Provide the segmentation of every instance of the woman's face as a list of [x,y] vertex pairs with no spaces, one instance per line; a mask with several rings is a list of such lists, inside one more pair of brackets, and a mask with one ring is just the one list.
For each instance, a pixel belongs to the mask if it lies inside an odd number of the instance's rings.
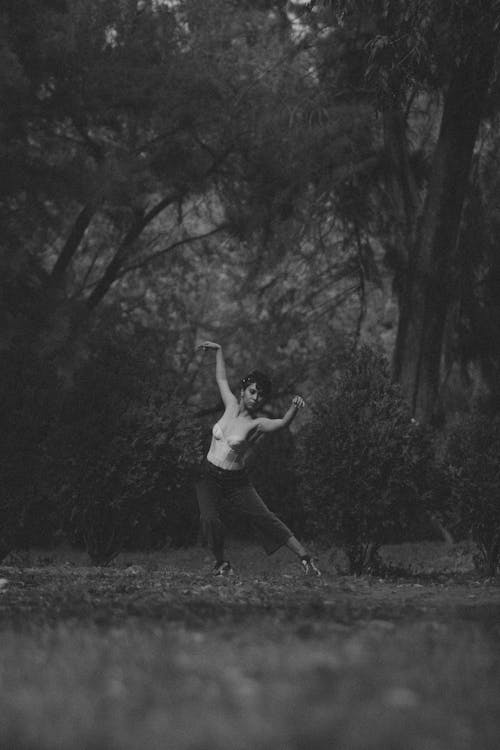
[[245,388],[241,390],[241,399],[246,409],[251,413],[257,411],[264,401],[262,391],[257,387],[256,383],[252,383]]

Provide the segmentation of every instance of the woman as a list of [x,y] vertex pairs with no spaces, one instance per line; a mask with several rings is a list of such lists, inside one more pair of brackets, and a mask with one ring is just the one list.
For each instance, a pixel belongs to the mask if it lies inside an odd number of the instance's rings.
[[216,351],[216,379],[225,408],[223,416],[213,427],[211,444],[203,468],[203,474],[196,487],[202,527],[203,532],[215,557],[214,574],[227,576],[232,571],[230,562],[224,559],[224,529],[220,513],[225,509],[238,512],[249,520],[252,527],[256,531],[267,554],[271,554],[285,545],[299,557],[304,571],[319,576],[320,572],[308,552],[283,522],[267,508],[250,481],[246,469],[246,465],[256,446],[265,434],[285,428],[291,423],[300,408],[304,407],[304,400],[299,396],[294,396],[291,406],[281,419],[272,419],[258,416],[259,409],[270,395],[271,383],[263,373],[254,370],[242,380],[239,400],[232,392],[228,383],[221,345],[205,340],[198,348]]

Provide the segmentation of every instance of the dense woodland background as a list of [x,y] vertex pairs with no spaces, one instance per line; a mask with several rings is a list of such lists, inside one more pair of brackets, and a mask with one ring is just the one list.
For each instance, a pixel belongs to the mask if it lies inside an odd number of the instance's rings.
[[494,574],[500,554],[499,455],[500,442],[499,61],[500,2],[496,0],[339,0],[305,3],[180,0],[168,3],[125,0],[4,0],[0,14],[1,432],[0,557],[22,547],[70,542],[86,548],[95,563],[108,563],[122,548],[193,544],[199,535],[192,482],[219,404],[210,360],[195,353],[196,344],[206,337],[223,343],[232,382],[254,365],[270,371],[276,388],[269,413],[278,415],[294,392],[302,392],[311,407],[292,433],[273,440],[255,471],[269,502],[302,536],[345,547],[354,571],[376,564],[376,550],[386,542],[437,535],[475,539],[481,569]]

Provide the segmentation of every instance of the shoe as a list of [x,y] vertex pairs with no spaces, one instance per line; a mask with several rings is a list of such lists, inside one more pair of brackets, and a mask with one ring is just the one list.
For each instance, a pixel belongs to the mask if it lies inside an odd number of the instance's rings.
[[301,562],[303,570],[306,575],[314,575],[321,578],[321,572],[317,566],[312,558],[308,555],[301,557]]
[[227,576],[233,574],[233,570],[229,561],[223,561],[219,563],[215,563],[213,571],[213,575],[218,576]]

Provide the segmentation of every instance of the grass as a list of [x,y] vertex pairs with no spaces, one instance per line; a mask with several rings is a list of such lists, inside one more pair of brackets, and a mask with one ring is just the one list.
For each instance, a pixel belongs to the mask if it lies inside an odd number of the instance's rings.
[[397,750],[450,750],[499,748],[500,718],[497,708],[500,683],[500,589],[495,582],[483,584],[472,577],[421,584],[415,579],[377,580],[335,574],[326,556],[321,559],[326,574],[322,580],[302,578],[285,552],[269,559],[247,547],[233,550],[240,574],[229,580],[213,580],[207,573],[209,562],[202,550],[124,557],[107,570],[85,567],[80,560],[26,558],[22,564],[1,567],[0,574],[9,581],[0,595],[0,747],[24,750],[161,750]]

